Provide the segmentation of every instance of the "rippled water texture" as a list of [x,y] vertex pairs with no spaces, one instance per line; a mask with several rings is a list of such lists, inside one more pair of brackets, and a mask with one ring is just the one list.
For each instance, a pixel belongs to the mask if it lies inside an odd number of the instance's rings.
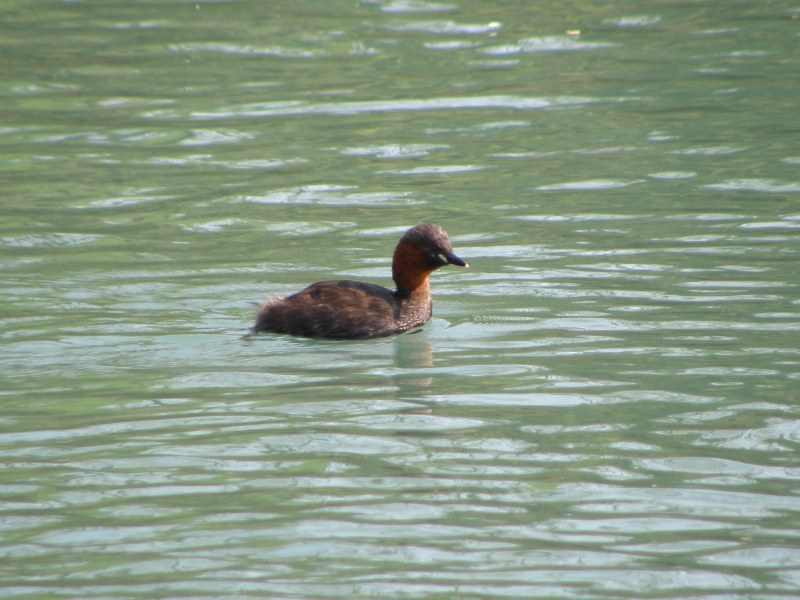
[[[798,128],[800,10],[790,2],[515,2],[398,0],[277,2],[60,2],[4,3],[0,44],[0,279],[0,595],[4,598],[769,598],[795,598],[800,590],[800,393],[800,150]],[[421,333],[365,342],[325,342],[266,336],[244,341],[257,303],[322,279],[355,278],[388,285],[391,252],[402,230],[424,219],[444,226],[471,269],[444,269],[434,275],[435,318]]]

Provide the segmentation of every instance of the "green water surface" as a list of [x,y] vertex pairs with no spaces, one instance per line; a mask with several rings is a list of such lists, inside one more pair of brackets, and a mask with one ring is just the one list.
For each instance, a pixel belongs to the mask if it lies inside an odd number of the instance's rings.
[[[501,2],[473,0],[61,2],[46,0],[0,5],[0,595],[4,598],[790,598],[800,591],[800,420],[800,127],[800,6],[790,2]],[[352,278],[390,286],[390,254],[403,230],[423,220],[441,224],[471,269],[444,268],[433,277],[434,319],[422,332],[389,339],[335,343],[265,335],[246,341],[255,304],[323,279]]]

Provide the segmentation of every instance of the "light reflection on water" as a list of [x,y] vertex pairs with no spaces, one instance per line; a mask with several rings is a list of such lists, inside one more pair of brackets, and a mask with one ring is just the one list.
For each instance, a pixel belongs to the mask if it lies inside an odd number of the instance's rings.
[[[773,2],[750,13],[718,6],[637,5],[635,12],[585,2],[577,11],[549,7],[401,1],[290,5],[266,18],[261,6],[226,2],[132,7],[75,3],[8,14],[0,168],[6,177],[0,229],[0,401],[0,587],[3,597],[539,597],[790,596],[800,583],[797,516],[800,293],[796,267],[800,249],[796,136],[786,124],[798,97],[792,9]],[[344,343],[265,336],[244,340],[257,303],[320,279],[353,278],[387,284],[391,251],[401,231],[422,219],[442,224],[471,268],[434,275],[435,318],[422,332],[391,339]],[[43,36],[53,43],[60,60],[35,61]]]

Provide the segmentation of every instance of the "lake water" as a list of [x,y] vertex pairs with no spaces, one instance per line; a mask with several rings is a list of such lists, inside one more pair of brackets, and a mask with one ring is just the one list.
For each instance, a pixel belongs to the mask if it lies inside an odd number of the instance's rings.
[[[0,62],[0,282],[0,596],[10,598],[789,598],[800,592],[800,126],[800,5],[792,2],[519,2],[394,0],[275,2],[46,2],[4,4]],[[389,285],[390,255],[402,231],[422,220],[442,225],[471,269],[444,268],[434,275],[435,318],[421,333],[371,341],[333,342],[270,336],[242,340],[254,317],[253,304],[323,279],[352,278]]]

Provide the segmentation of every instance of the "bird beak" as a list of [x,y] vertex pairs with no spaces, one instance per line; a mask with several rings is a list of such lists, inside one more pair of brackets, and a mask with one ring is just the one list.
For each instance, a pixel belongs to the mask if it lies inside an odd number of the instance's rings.
[[462,267],[468,268],[470,266],[466,262],[454,254],[449,254],[451,255],[446,256],[448,264],[450,264]]

